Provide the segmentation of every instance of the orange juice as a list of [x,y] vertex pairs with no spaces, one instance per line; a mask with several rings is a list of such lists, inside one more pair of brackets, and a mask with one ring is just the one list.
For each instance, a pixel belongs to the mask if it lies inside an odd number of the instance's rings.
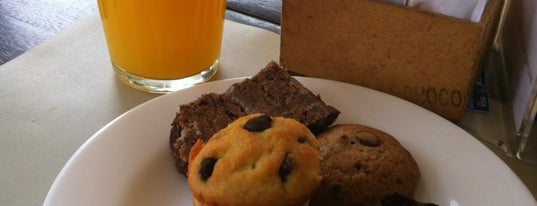
[[174,80],[198,74],[212,65],[218,60],[220,53],[226,2],[222,0],[98,0],[101,17],[110,55],[113,65],[132,75],[155,80]]

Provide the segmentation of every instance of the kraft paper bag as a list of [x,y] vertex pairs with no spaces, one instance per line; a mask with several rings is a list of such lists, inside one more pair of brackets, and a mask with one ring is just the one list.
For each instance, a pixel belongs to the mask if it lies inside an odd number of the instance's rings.
[[455,122],[461,119],[488,50],[493,39],[504,0],[489,0],[478,23],[408,7],[372,0],[283,0],[282,11],[280,63],[286,69],[306,76],[330,79],[351,83],[374,89],[406,99]]

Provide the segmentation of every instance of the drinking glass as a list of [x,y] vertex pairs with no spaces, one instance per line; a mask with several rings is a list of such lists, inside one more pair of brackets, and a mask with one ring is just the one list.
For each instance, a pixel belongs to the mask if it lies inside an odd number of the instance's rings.
[[174,91],[191,85],[209,80],[217,71],[221,47],[226,1],[222,0],[98,0],[98,4],[102,23],[114,72],[117,77],[128,85],[141,90],[157,93],[164,93]]

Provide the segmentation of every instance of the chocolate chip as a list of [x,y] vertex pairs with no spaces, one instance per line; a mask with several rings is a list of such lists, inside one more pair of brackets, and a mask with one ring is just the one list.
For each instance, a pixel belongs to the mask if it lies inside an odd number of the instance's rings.
[[245,129],[248,131],[253,132],[261,132],[271,127],[271,124],[272,120],[270,116],[266,115],[262,115],[251,119],[247,121],[243,127]]
[[339,143],[346,145],[349,143],[349,137],[346,135],[342,135],[338,140]]
[[390,194],[386,196],[380,201],[380,205],[383,206],[394,206],[407,205],[426,206],[439,206],[436,204],[432,203],[428,203],[417,201],[416,200],[398,193],[394,193],[396,194]]
[[297,141],[302,144],[305,143],[306,143],[307,139],[306,137],[300,137],[300,139],[299,137]]
[[376,147],[380,146],[380,139],[376,136],[368,132],[358,132],[355,137],[357,141],[361,144],[365,146],[372,147]]
[[279,175],[280,177],[283,182],[287,181],[287,178],[292,171],[293,169],[293,161],[292,154],[290,153],[286,153],[279,170]]
[[356,162],[354,165],[354,168],[358,171],[360,171],[362,167],[362,166],[360,162]]
[[200,178],[204,181],[206,181],[210,176],[211,178],[214,168],[214,167],[218,159],[216,158],[210,157],[212,158],[206,158],[202,160],[199,171]]
[[390,194],[386,196],[381,200],[380,205],[383,206],[406,205],[416,205],[416,202],[413,200],[404,196],[404,195],[397,193],[394,194]]
[[338,184],[335,184],[331,186],[330,189],[330,193],[334,195],[335,194],[340,193],[342,189],[342,186]]

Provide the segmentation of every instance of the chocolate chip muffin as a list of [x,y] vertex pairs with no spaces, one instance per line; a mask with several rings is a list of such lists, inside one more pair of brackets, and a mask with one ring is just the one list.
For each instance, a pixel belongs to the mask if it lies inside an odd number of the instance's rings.
[[188,170],[188,183],[192,192],[195,205],[223,205],[246,206],[255,205],[259,206],[266,205],[292,206],[307,205],[311,196],[320,183],[320,155],[318,141],[308,128],[294,119],[279,117],[273,117],[262,114],[254,114],[239,118],[212,136],[206,144],[199,139],[191,149]]
[[379,205],[382,199],[388,195],[397,194],[412,198],[420,176],[419,167],[411,155],[393,136],[374,128],[356,124],[344,124],[335,126],[317,136],[321,149],[321,171],[322,179],[321,184],[311,199],[311,206],[331,205],[336,206],[345,205],[360,206]]

